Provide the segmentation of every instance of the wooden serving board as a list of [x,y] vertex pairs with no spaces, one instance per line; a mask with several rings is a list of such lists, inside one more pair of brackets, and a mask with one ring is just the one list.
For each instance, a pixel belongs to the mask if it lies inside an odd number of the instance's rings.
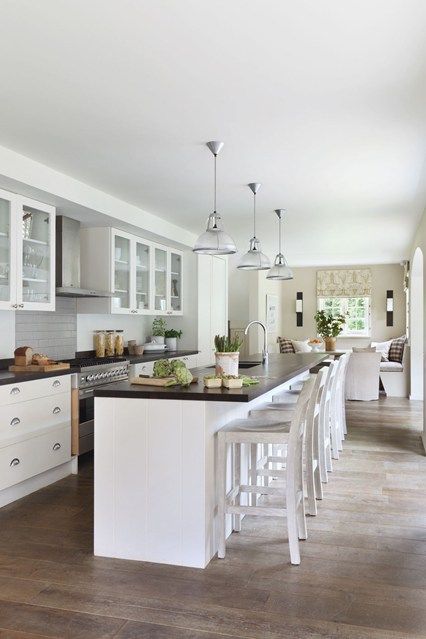
[[70,368],[70,364],[63,362],[54,362],[56,363],[44,364],[41,365],[31,364],[27,366],[19,365],[13,365],[9,366],[9,371],[14,372],[48,372],[58,370],[64,370]]
[[[166,387],[167,383],[174,380],[176,378],[172,377],[160,378],[144,376],[139,376],[141,377],[132,378],[130,381],[131,384],[141,385],[145,385],[161,387]],[[194,377],[191,383],[195,383],[198,382],[198,378]]]

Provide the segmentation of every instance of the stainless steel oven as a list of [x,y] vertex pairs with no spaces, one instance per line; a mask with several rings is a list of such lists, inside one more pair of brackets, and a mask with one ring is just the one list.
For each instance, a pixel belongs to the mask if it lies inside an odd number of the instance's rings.
[[94,389],[104,387],[114,382],[128,379],[129,373],[129,361],[124,358],[83,358],[72,361],[72,365],[80,369],[80,371],[77,375],[78,401],[78,455],[82,454],[94,449]]

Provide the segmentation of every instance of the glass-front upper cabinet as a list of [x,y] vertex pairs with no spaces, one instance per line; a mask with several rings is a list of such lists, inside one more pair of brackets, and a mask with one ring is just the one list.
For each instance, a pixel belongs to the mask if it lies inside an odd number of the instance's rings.
[[17,308],[16,297],[16,220],[17,216],[16,207],[16,203],[13,198],[12,194],[0,190],[0,309],[9,309]]
[[166,249],[155,247],[154,254],[154,310],[161,312],[166,313],[168,309],[167,299],[168,295],[167,292],[168,270],[168,254]]
[[136,298],[135,305],[138,313],[143,313],[149,311],[152,305],[151,302],[151,246],[148,244],[138,240],[135,240],[135,294]]
[[171,251],[170,255],[170,310],[173,312],[178,312],[182,311],[182,255],[179,253]]
[[131,297],[133,258],[131,248],[131,238],[124,233],[120,234],[113,231],[112,240],[113,287],[113,291],[114,295],[111,301],[113,313],[128,313],[133,310]]
[[54,310],[55,306],[55,209],[48,205],[42,204],[26,198],[19,198],[20,208],[17,231],[20,254],[18,258],[18,265],[17,308],[27,310]]

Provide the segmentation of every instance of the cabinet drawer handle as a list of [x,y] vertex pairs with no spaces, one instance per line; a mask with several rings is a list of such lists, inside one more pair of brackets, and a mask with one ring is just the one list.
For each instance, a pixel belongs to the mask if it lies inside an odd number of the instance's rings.
[[10,392],[11,395],[15,395],[20,394],[21,391],[20,390],[18,387],[13,387]]
[[20,460],[18,458],[14,458],[10,463],[10,465],[11,467],[16,466],[20,464]]
[[16,417],[12,419],[10,423],[11,426],[15,426],[19,424],[21,420],[17,417]]
[[61,448],[61,444],[58,442],[54,444],[52,450],[55,451],[59,450]]
[[59,380],[55,380],[52,385],[55,388],[59,387],[60,385],[61,387],[61,382]]
[[53,414],[57,414],[61,412],[61,408],[59,406],[55,406],[57,407],[54,407],[53,412],[52,410]]

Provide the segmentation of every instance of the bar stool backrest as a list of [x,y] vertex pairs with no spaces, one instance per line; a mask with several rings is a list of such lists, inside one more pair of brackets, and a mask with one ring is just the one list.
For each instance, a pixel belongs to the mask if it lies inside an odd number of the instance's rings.
[[288,442],[286,467],[287,469],[287,492],[293,493],[299,487],[303,485],[303,444],[307,419],[307,414],[311,398],[314,393],[315,378],[312,375],[304,384],[296,405],[295,413],[291,423]]

